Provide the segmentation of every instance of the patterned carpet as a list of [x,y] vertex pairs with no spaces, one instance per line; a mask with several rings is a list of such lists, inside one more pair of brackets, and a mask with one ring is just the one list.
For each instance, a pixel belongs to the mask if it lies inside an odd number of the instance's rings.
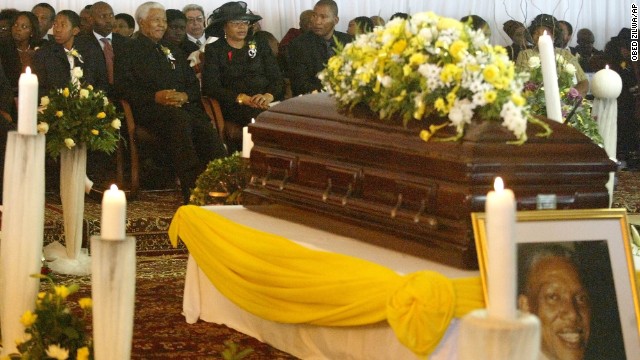
[[617,174],[617,183],[614,192],[612,207],[617,208],[626,208],[629,214],[636,214],[640,213],[640,173],[639,169],[634,171],[619,171]]

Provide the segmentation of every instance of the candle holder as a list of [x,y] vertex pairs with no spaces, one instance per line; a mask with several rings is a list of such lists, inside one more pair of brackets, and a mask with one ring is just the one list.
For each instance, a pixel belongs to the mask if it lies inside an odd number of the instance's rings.
[[33,274],[39,274],[41,270],[44,226],[44,211],[45,199],[44,195],[45,135],[25,134],[12,131],[8,133],[4,172],[4,208],[2,216],[2,240],[0,244],[0,318],[2,337],[3,355],[17,352],[15,340],[24,338],[24,326],[20,321],[20,317],[25,311],[34,309],[39,287],[39,279],[30,277]]
[[489,317],[485,308],[469,313],[462,319],[458,341],[459,360],[508,360],[512,359],[529,360],[538,360],[541,346],[540,321],[535,315],[519,312],[517,318],[513,320]]
[[135,292],[136,265],[135,242],[135,237],[129,236],[121,240],[106,240],[97,235],[91,237],[92,267],[93,330],[95,360],[114,359],[129,359],[131,354]]

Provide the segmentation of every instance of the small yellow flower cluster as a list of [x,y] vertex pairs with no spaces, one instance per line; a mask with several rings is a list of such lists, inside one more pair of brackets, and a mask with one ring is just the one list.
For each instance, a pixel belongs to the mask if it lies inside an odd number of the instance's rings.
[[339,49],[337,55],[329,59],[327,67],[318,75],[326,89],[337,101],[340,107],[350,109],[359,104],[363,104],[383,118],[401,117],[405,125],[412,120],[436,122],[437,126],[424,130],[419,137],[426,141],[432,139],[443,123],[456,127],[456,136],[440,140],[456,140],[462,136],[467,125],[476,120],[498,121],[513,133],[519,144],[527,140],[526,125],[531,120],[525,98],[520,94],[527,75],[516,72],[514,63],[510,61],[504,47],[490,45],[481,31],[477,31],[454,19],[439,16],[431,12],[414,14],[409,20],[396,19],[370,33],[359,35],[354,41]]

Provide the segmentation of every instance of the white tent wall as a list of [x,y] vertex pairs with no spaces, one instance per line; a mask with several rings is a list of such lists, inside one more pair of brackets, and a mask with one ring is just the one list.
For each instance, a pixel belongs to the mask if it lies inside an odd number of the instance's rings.
[[[589,28],[595,33],[595,48],[603,49],[607,41],[618,33],[622,27],[631,27],[632,4],[639,4],[634,0],[478,0],[474,1],[466,0],[337,0],[340,20],[337,29],[345,32],[349,20],[357,16],[381,15],[386,20],[395,12],[413,13],[423,11],[432,11],[440,15],[456,18],[471,14],[479,15],[489,22],[492,30],[492,43],[504,45],[511,42],[502,30],[502,24],[509,19],[521,21],[528,25],[535,16],[541,13],[550,13],[560,20],[568,20],[574,27],[574,37],[569,45],[575,46],[575,34],[579,28]],[[245,0],[251,10],[263,17],[261,24],[263,29],[272,32],[279,40],[290,27],[298,27],[298,15],[304,10],[313,8],[316,0]],[[166,8],[182,9],[185,4],[194,3],[202,5],[208,16],[213,10],[227,1],[223,0],[160,0]],[[52,5],[56,10],[69,9],[79,12],[90,0],[44,0]],[[125,12],[134,15],[136,7],[145,1],[142,0],[106,1],[111,4],[115,13]],[[34,5],[43,0],[3,0],[0,8],[15,8],[19,10],[30,10]]]

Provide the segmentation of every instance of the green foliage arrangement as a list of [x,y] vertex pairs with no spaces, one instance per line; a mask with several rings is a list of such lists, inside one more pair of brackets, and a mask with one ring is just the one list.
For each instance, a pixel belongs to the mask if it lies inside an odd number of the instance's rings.
[[249,355],[255,351],[252,348],[240,349],[239,345],[229,340],[224,342],[225,348],[222,353],[222,358],[225,360],[241,360]]
[[242,160],[241,153],[237,152],[228,157],[214,160],[209,163],[206,170],[201,174],[196,181],[196,188],[191,191],[190,202],[196,205],[209,205],[213,204],[222,205],[234,205],[241,204],[242,200],[242,192],[249,182],[250,178],[250,171],[247,163]]
[[64,148],[71,149],[78,144],[86,143],[88,150],[99,151],[110,153],[114,151],[120,138],[119,131],[121,124],[121,116],[103,92],[95,90],[91,85],[83,86],[79,83],[83,73],[80,68],[73,68],[73,77],[76,81],[71,81],[68,86],[63,89],[52,90],[48,96],[42,97],[40,103],[41,107],[38,116],[38,132],[46,134],[46,146],[47,152],[51,157],[56,158]]

